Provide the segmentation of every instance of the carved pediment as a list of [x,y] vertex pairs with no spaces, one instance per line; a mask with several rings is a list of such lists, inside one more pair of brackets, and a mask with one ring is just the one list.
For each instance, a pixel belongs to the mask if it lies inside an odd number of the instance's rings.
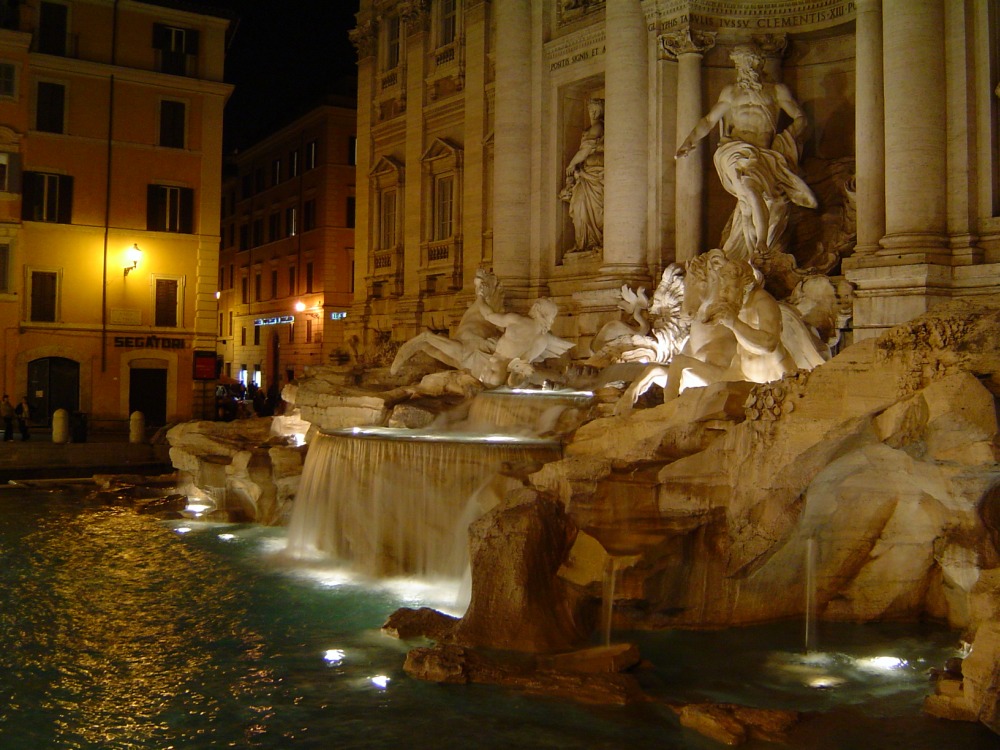
[[438,138],[436,137],[421,157],[421,161],[426,162],[441,159],[453,159],[456,164],[460,163],[463,149],[448,139]]
[[381,156],[378,160],[370,172],[370,176],[374,178],[391,176],[394,175],[402,182],[404,167],[402,163],[390,156]]

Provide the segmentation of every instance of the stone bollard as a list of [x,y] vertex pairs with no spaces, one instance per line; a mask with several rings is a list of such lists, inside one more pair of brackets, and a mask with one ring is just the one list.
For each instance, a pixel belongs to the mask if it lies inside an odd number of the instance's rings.
[[134,411],[130,416],[129,423],[129,442],[133,444],[141,443],[145,442],[145,421],[144,414],[138,411]]
[[69,442],[70,434],[69,413],[66,409],[60,408],[54,412],[52,420],[52,443],[64,444]]

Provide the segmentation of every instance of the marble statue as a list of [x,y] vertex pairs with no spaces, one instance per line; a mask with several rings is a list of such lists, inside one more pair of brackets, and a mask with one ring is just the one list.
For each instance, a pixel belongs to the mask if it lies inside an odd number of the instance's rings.
[[684,290],[684,267],[672,263],[664,271],[651,300],[647,297],[644,287],[634,291],[626,285],[622,286],[618,308],[623,311],[634,321],[634,325],[622,320],[613,320],[602,326],[591,343],[593,353],[586,363],[590,367],[602,368],[615,363],[647,363],[652,362],[667,363],[681,349],[688,336],[689,322],[682,313]]
[[479,269],[474,280],[476,297],[459,322],[454,337],[450,337],[425,331],[401,345],[390,367],[390,373],[396,375],[405,363],[418,353],[423,353],[453,368],[467,371],[481,381],[492,368],[491,358],[503,331],[487,319],[488,314],[504,313],[503,288],[496,276],[490,271]]
[[[737,81],[723,89],[717,102],[688,135],[676,152],[676,158],[684,158],[716,125],[721,123],[721,139],[713,158],[723,187],[737,199],[737,205],[723,233],[722,250],[733,259],[750,261],[769,276],[771,264],[795,264],[791,256],[782,256],[788,243],[790,203],[813,209],[818,203],[811,189],[797,173],[801,144],[807,125],[805,114],[786,86],[765,81],[762,77],[763,57],[754,46],[738,46],[730,53],[736,69]],[[783,131],[777,132],[781,111],[791,117],[791,124]]]
[[479,378],[488,388],[505,384],[516,386],[534,382],[535,364],[544,360],[561,356],[575,345],[571,342],[554,336],[550,331],[558,312],[558,306],[550,299],[540,298],[533,303],[527,316],[514,313],[486,313],[486,320],[503,330],[490,359],[489,371]]
[[560,199],[568,203],[575,236],[573,252],[600,250],[603,246],[604,208],[604,99],[594,98],[587,104],[591,125],[583,134],[579,148],[566,167],[564,187],[559,194]]
[[546,298],[536,300],[527,316],[504,311],[502,286],[493,273],[480,268],[475,279],[476,298],[463,316],[453,337],[424,331],[401,346],[390,367],[390,374],[397,375],[405,363],[418,353],[423,353],[455,369],[466,371],[488,388],[505,384],[518,385],[533,381],[536,363],[548,358],[561,356],[574,345],[549,333],[558,311],[557,304]]
[[682,349],[668,363],[651,363],[628,387],[616,406],[616,413],[621,414],[631,409],[638,397],[655,384],[664,388],[664,401],[672,399],[684,388],[724,381],[772,382],[800,369],[811,369],[824,361],[829,352],[791,305],[780,303],[764,289],[762,276],[750,263],[729,259],[721,249],[714,249],[688,262],[682,311],[692,319],[689,336]]

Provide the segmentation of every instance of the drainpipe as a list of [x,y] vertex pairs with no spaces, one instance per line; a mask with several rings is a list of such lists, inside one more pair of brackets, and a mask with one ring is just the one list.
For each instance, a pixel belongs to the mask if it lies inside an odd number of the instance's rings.
[[[102,276],[102,312],[101,335],[101,373],[107,372],[107,347],[108,307],[107,303],[108,259],[112,170],[113,132],[113,121],[115,90],[115,77],[112,73],[109,79],[109,98],[106,154],[106,180]],[[118,10],[119,0],[115,0],[113,8],[113,19],[111,45],[111,65],[116,66],[116,46],[118,27]]]

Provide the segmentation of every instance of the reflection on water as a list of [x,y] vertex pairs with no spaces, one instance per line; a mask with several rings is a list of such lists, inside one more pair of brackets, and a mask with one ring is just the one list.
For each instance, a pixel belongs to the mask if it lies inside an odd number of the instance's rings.
[[[401,669],[407,645],[382,636],[377,627],[395,607],[439,601],[446,593],[408,582],[366,587],[323,561],[289,563],[278,551],[283,547],[282,531],[251,526],[161,522],[120,509],[79,508],[76,497],[4,489],[0,493],[0,746],[6,750],[62,748],[416,748],[450,746],[466,748],[707,748],[713,745],[683,729],[662,702],[628,708],[587,708],[483,686],[437,686],[410,680]],[[854,747],[850,729],[881,737],[899,747],[996,747],[996,736],[974,726],[946,724],[918,715],[919,700],[927,686],[923,663],[940,664],[948,650],[948,634],[918,641],[897,634],[880,650],[863,645],[857,629],[845,629],[827,653],[806,658],[775,649],[776,640],[802,638],[778,628],[721,633],[633,634],[654,666],[642,676],[647,688],[665,699],[722,700],[832,712],[803,724],[791,747]]]

